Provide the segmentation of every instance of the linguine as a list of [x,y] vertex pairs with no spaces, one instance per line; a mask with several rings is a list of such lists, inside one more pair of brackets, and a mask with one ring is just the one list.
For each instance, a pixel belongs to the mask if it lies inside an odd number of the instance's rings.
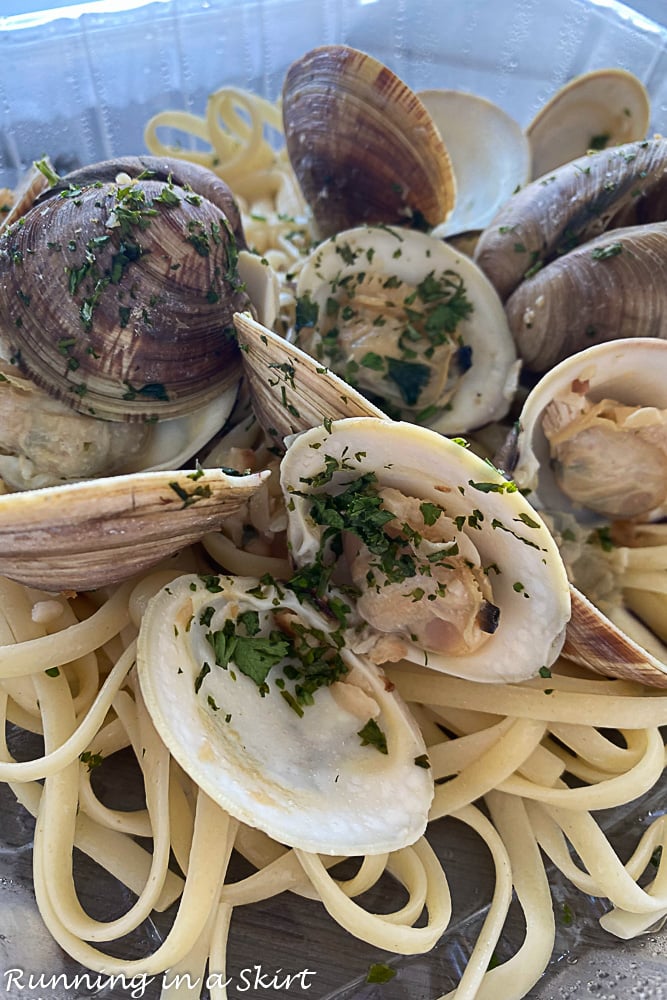
[[[276,457],[249,412],[208,456],[208,463],[274,471],[262,490],[220,531],[151,572],[88,595],[45,593],[0,579],[0,702],[5,730],[14,735],[0,749],[0,777],[36,822],[33,852],[34,888],[40,914],[54,940],[78,963],[96,972],[127,977],[164,975],[162,996],[199,996],[187,983],[208,980],[211,1000],[228,997],[228,934],[238,906],[259,907],[284,892],[318,902],[345,931],[375,948],[402,956],[430,953],[455,922],[448,871],[458,859],[438,856],[429,840],[435,823],[446,816],[469,829],[487,848],[495,872],[486,915],[458,983],[447,998],[479,1000],[523,997],[538,981],[553,955],[557,931],[551,885],[556,870],[580,892],[604,901],[603,929],[622,939],[644,933],[667,916],[667,828],[662,813],[647,822],[627,860],[621,860],[594,814],[634,802],[659,787],[666,761],[661,726],[667,725],[667,695],[632,682],[591,675],[562,658],[539,678],[515,684],[478,684],[401,661],[386,671],[420,723],[436,787],[427,835],[399,851],[361,858],[352,877],[340,875],[340,859],[288,848],[233,818],[204,794],[168,754],[144,705],[136,671],[136,643],[147,602],[162,587],[183,573],[210,573],[212,565],[230,573],[283,578],[290,572]],[[281,279],[281,322],[286,332],[295,325],[294,277],[310,244],[307,212],[284,152],[276,152],[269,138],[281,129],[279,107],[247,93],[226,89],[211,97],[204,118],[168,111],[149,122],[145,138],[151,153],[183,156],[218,171],[239,197],[249,246],[268,259]],[[91,917],[80,902],[76,884],[75,849],[87,855],[133,893],[131,905],[108,921]],[[112,782],[117,761],[130,755],[141,782],[142,806],[123,810],[106,805],[95,792],[94,770],[99,764]],[[111,945],[171,906],[176,914],[163,942],[139,958],[118,957]],[[387,876],[404,888],[399,907],[389,912],[373,912],[363,898]],[[524,913],[524,938],[501,964],[496,963],[513,897]],[[44,753],[29,760],[15,759],[12,749],[18,731],[43,735]],[[157,137],[162,127],[195,137],[192,150],[164,145]],[[249,874],[234,879],[228,874],[232,851],[244,859]]]

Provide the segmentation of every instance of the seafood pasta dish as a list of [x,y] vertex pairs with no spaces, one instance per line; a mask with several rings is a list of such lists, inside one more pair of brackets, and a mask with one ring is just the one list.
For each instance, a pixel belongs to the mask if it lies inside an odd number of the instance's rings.
[[[168,109],[145,123],[146,151],[60,173],[46,156],[5,199],[0,235],[0,700],[5,721],[0,767],[3,789],[34,825],[32,860],[35,906],[82,995],[106,985],[133,995],[226,998],[252,988],[233,944],[235,923],[286,898],[333,925],[368,957],[358,982],[401,984],[401,955],[438,962],[463,904],[451,887],[451,869],[463,834],[480,842],[492,874],[458,966],[445,967],[442,997],[518,1000],[532,993],[555,953],[559,914],[555,884],[598,902],[599,923],[610,939],[631,939],[659,926],[667,914],[665,813],[650,806],[663,778],[667,716],[667,342],[664,337],[666,139],[648,136],[649,96],[634,75],[613,68],[579,76],[554,96],[524,130],[492,102],[450,90],[413,91],[386,66],[356,48],[323,45],[290,65],[277,102],[223,85],[199,115]],[[648,817],[622,857],[604,825],[604,811],[644,802]],[[321,991],[316,948],[306,970],[254,976],[254,990]],[[112,887],[103,909],[87,906],[80,865]],[[492,175],[462,122],[498,137]]]

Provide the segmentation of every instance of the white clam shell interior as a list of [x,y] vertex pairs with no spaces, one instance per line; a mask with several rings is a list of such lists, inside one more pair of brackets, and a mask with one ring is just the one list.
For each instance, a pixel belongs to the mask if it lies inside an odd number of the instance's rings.
[[[531,501],[540,509],[573,513],[579,520],[596,520],[598,516],[576,504],[561,490],[554,475],[549,444],[542,428],[542,416],[547,405],[562,393],[567,393],[574,381],[589,383],[586,395],[593,403],[605,398],[630,406],[654,406],[662,409],[667,408],[667,341],[651,338],[629,338],[595,345],[562,361],[541,379],[527,397],[520,416],[520,432],[517,444],[519,459],[512,475],[521,488],[531,489]],[[614,475],[614,456],[609,454],[609,474]]]
[[[413,842],[423,833],[433,793],[431,771],[414,763],[426,750],[416,723],[397,694],[389,689],[379,668],[345,651],[346,682],[319,688],[301,716],[284,700],[275,681],[277,665],[267,677],[268,691],[263,697],[256,683],[231,662],[227,670],[217,665],[206,632],[222,629],[225,619],[252,610],[271,623],[276,606],[293,611],[309,626],[330,631],[330,622],[310,607],[301,606],[295,595],[249,578],[219,577],[217,593],[209,578],[183,576],[159,592],[149,604],[141,624],[137,661],[142,693],[157,730],[177,761],[208,795],[237,818],[263,830],[281,843],[311,851],[332,854],[371,854],[394,850]],[[371,714],[387,738],[387,755],[372,745],[363,746],[358,733]],[[210,663],[210,671],[197,683],[204,662]]]
[[341,281],[372,269],[379,274],[403,283],[409,288],[419,285],[432,272],[438,275],[450,270],[461,277],[468,299],[473,305],[473,312],[459,321],[455,332],[463,345],[471,349],[471,365],[461,378],[455,393],[445,409],[428,421],[429,426],[444,434],[459,434],[501,418],[507,413],[516,388],[520,364],[502,304],[492,284],[472,260],[440,240],[422,233],[390,227],[370,227],[350,229],[320,244],[308,259],[300,272],[297,284],[297,296],[308,296],[317,303],[320,316],[326,315],[327,302]]
[[418,96],[429,112],[444,142],[450,157],[456,181],[456,199],[454,208],[447,220],[434,228],[433,235],[443,237],[483,228],[489,224],[501,206],[517,188],[524,185],[531,177],[531,154],[529,141],[518,123],[498,105],[484,98],[463,91],[434,89],[419,92]]
[[[291,507],[288,532],[293,558],[298,567],[315,562],[323,529],[311,519],[308,494],[328,490],[372,470],[376,474],[378,483],[440,506],[451,520],[454,538],[466,535],[480,556],[482,566],[496,565],[498,572],[489,573],[493,591],[493,603],[500,608],[500,622],[494,633],[478,649],[460,656],[424,650],[412,644],[407,658],[444,672],[483,682],[518,681],[533,676],[554,661],[560,650],[570,612],[569,589],[565,569],[550,533],[520,492],[506,492],[507,481],[487,463],[463,447],[431,431],[407,423],[382,421],[374,418],[354,418],[334,422],[329,430],[320,426],[294,438],[281,465],[281,482]],[[343,466],[324,487],[309,485],[309,481],[337,462]]]
[[650,120],[650,102],[646,89],[638,78],[628,71],[617,68],[595,70],[576,77],[558,91],[538,112],[526,129],[532,151],[533,167],[533,178],[541,177],[549,171],[582,155],[592,148],[602,148],[642,139],[646,136]]

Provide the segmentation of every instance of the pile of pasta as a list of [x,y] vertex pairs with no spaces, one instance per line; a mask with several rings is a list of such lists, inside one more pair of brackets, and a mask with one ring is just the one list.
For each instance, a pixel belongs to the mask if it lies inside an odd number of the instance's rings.
[[[0,694],[5,725],[44,735],[44,755],[30,761],[15,761],[3,739],[0,773],[24,808],[36,817],[33,854],[35,895],[42,918],[60,947],[89,970],[126,976],[188,973],[190,982],[209,980],[212,1000],[226,998],[227,934],[235,907],[261,903],[285,890],[318,901],[345,930],[373,946],[403,956],[433,950],[453,920],[446,865],[429,845],[429,832],[415,844],[392,854],[364,857],[354,878],[340,879],[333,870],[339,859],[288,849],[233,819],[193,784],[171,758],[157,734],[143,704],[135,672],[135,642],[144,607],[152,594],[203,556],[188,551],[171,566],[87,596],[41,594],[4,579],[0,582]],[[549,862],[583,893],[610,901],[601,925],[617,937],[628,938],[646,931],[667,915],[666,817],[658,815],[643,832],[630,858],[623,864],[593,814],[640,798],[662,780],[666,752],[659,727],[667,721],[667,697],[630,682],[587,676],[560,660],[549,677],[514,685],[479,685],[399,662],[388,672],[421,723],[436,784],[431,821],[447,815],[466,825],[487,844],[496,874],[483,926],[452,998],[522,997],[550,963],[557,926],[546,867]],[[77,847],[136,894],[136,901],[120,916],[107,922],[91,918],[77,897],[73,856]],[[90,774],[101,761],[113,781],[114,757],[129,749],[143,778],[145,807],[129,811],[108,808],[94,793]],[[173,925],[156,952],[131,961],[109,957],[104,945],[133,931],[153,912],[177,904]],[[357,898],[387,874],[404,886],[408,898],[396,912],[370,913]],[[526,936],[511,958],[492,968],[513,894],[524,911]],[[228,882],[227,869],[232,850],[238,851],[254,869],[246,878]],[[152,848],[141,847],[136,838],[149,838]]]
[[[51,594],[0,579],[0,696],[5,734],[23,731],[43,736],[43,754],[28,761],[15,760],[3,735],[0,774],[23,807],[36,818],[33,854],[36,903],[51,935],[74,960],[90,970],[127,976],[187,973],[193,983],[202,980],[208,968],[211,1000],[226,998],[227,939],[235,908],[262,903],[285,891],[319,902],[343,929],[372,946],[401,956],[431,952],[456,920],[450,896],[447,865],[430,845],[430,829],[417,843],[391,854],[364,857],[352,879],[337,875],[339,859],[289,849],[227,815],[183,773],[157,735],[142,699],[136,675],[136,640],[148,599],[178,574],[220,567],[231,573],[284,576],[290,567],[276,540],[285,527],[276,476],[226,529],[141,577],[89,594]],[[487,846],[495,872],[483,924],[452,997],[480,1000],[523,997],[539,979],[553,955],[556,927],[548,870],[555,868],[582,893],[608,901],[601,923],[609,933],[625,939],[647,931],[667,915],[666,816],[660,815],[644,828],[628,860],[621,860],[594,814],[640,799],[662,782],[666,750],[660,728],[667,723],[667,695],[632,682],[590,675],[561,658],[547,675],[514,685],[475,684],[400,661],[386,671],[422,726],[436,787],[430,821],[450,816],[469,828]],[[176,152],[157,138],[161,127],[187,132],[197,141],[178,145],[177,153],[218,170],[240,198],[248,241],[282,275],[281,315],[288,326],[295,306],[289,283],[310,240],[305,207],[283,152],[276,152],[269,133],[280,131],[280,108],[252,95],[227,89],[212,97],[204,119],[169,111],[148,124],[146,145],[157,155]],[[75,886],[75,847],[134,893],[134,901],[121,916],[101,922],[83,909]],[[144,805],[134,810],[111,809],[97,796],[91,777],[99,764],[112,782],[116,760],[130,753],[142,778]],[[153,912],[173,908],[175,915],[167,936],[154,952],[131,960],[110,956],[108,946],[141,925]],[[251,417],[235,429],[209,460],[232,465],[235,452],[262,468],[278,462]],[[405,889],[399,909],[381,914],[369,911],[360,898],[388,875]],[[524,910],[525,935],[509,959],[494,963],[512,899]],[[233,850],[251,866],[251,874],[232,881],[227,870]],[[186,985],[168,996],[193,994]],[[254,542],[244,546],[250,524]]]

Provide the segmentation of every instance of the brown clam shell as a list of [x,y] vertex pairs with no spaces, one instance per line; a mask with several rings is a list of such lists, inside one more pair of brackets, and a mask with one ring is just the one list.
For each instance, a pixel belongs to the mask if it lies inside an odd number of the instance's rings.
[[260,488],[266,473],[238,476],[228,475],[218,469],[190,471],[160,471],[113,477],[0,496],[0,573],[25,585],[49,591],[94,589],[127,579],[215,530]]
[[179,415],[205,403],[238,379],[241,359],[233,337],[232,314],[249,303],[236,271],[237,248],[230,225],[218,206],[171,181],[138,180],[124,187],[99,180],[38,203],[0,238],[0,319],[15,364],[36,383],[80,412],[108,419],[146,419]]
[[234,319],[245,374],[253,408],[259,422],[268,434],[281,444],[285,437],[319,425],[328,420],[357,416],[385,417],[383,413],[356,390],[305,352],[268,329],[246,313],[236,315]]
[[667,688],[667,665],[653,656],[631,639],[575,588],[571,586],[571,618],[567,626],[563,655],[573,662],[603,675],[635,681],[652,687]]
[[48,198],[62,193],[73,187],[81,187],[101,181],[113,182],[120,173],[127,174],[130,178],[167,182],[186,190],[190,189],[220,208],[232,228],[239,250],[246,247],[240,212],[232,191],[224,181],[211,171],[197,164],[174,158],[143,155],[118,157],[79,168],[61,177],[59,182],[42,193],[39,199],[41,203]]
[[503,301],[529,275],[570,250],[610,229],[644,224],[667,219],[667,139],[656,138],[627,144],[580,157],[536,180],[511,197],[481,235],[475,250],[475,260],[492,282]]
[[506,315],[519,353],[527,367],[538,373],[546,372],[568,357],[594,345],[624,338],[667,338],[667,221],[661,223],[610,230],[557,258],[519,285],[505,303]]
[[346,46],[335,45],[316,48],[291,65],[285,77],[282,95],[284,132],[289,157],[322,238],[363,223],[410,224],[429,229],[445,220],[454,206],[455,181],[448,153],[426,108],[412,90],[385,65],[365,53]]

